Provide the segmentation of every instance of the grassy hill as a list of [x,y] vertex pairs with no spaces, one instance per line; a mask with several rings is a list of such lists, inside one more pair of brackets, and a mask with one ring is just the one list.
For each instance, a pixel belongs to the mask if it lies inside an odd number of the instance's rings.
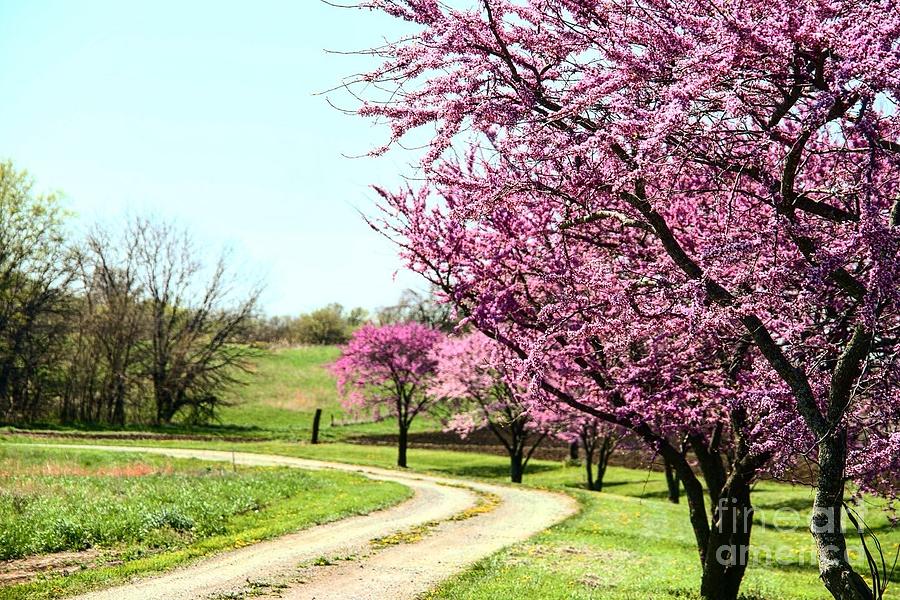
[[221,425],[232,428],[268,431],[280,437],[286,435],[306,435],[311,428],[312,418],[316,408],[325,410],[325,420],[330,424],[330,416],[334,415],[336,419],[348,417],[340,406],[335,380],[328,370],[328,365],[339,357],[340,351],[336,346],[309,346],[305,347],[263,351],[254,361],[253,372],[243,378],[246,384],[232,390],[225,399],[230,405],[222,410],[220,415]]
[[[335,346],[307,346],[263,351],[255,360],[252,372],[245,377],[246,384],[232,390],[226,398],[229,405],[222,410],[219,416],[220,422],[212,427],[204,428],[204,432],[244,435],[256,437],[302,440],[310,439],[314,411],[320,407],[323,411],[320,436],[324,440],[343,440],[353,436],[393,434],[397,431],[395,421],[369,422],[367,415],[351,415],[341,407],[335,379],[328,369],[329,365],[340,356],[340,349]],[[421,416],[413,425],[414,432],[440,428],[435,420]]]

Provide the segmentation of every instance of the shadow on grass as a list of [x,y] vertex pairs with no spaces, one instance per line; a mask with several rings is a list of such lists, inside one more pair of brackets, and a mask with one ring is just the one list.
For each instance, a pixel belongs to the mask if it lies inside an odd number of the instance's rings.
[[[510,469],[509,465],[500,464],[490,465],[479,465],[457,466],[439,469],[441,472],[456,476],[465,477],[493,479],[509,477]],[[529,475],[533,475],[537,473],[555,470],[556,466],[536,464],[538,465],[530,465],[526,468],[523,479],[527,482]]]
[[812,499],[799,497],[795,498],[781,499],[777,501],[766,501],[764,497],[758,492],[754,492],[754,505],[756,509],[770,511],[782,510],[809,511],[812,506]]

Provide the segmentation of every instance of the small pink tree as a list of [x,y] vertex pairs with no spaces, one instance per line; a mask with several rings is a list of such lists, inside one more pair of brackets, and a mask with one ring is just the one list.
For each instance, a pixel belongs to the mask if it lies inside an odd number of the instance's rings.
[[550,431],[535,420],[530,411],[527,386],[521,377],[521,366],[511,352],[481,333],[476,332],[462,337],[448,339],[439,347],[437,375],[434,381],[433,395],[450,405],[453,416],[448,422],[448,428],[465,437],[473,431],[484,427],[488,428],[507,450],[510,458],[510,478],[513,483],[521,483],[527,463]]
[[418,323],[402,323],[382,326],[365,325],[357,331],[342,351],[342,356],[332,365],[332,372],[336,375],[345,408],[356,411],[370,409],[381,415],[386,411],[398,420],[398,466],[407,467],[408,430],[415,417],[429,408],[433,398],[429,393],[429,387],[436,365],[434,351],[444,337],[440,332]]
[[585,454],[586,488],[592,491],[602,491],[604,478],[610,458],[627,432],[622,428],[608,423],[598,418],[579,411],[571,411],[562,418],[566,424],[566,428],[557,437],[571,444],[577,444],[582,448]]

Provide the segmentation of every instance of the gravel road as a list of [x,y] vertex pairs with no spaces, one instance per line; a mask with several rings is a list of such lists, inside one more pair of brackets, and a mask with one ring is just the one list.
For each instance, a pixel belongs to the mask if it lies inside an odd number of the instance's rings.
[[[330,469],[355,472],[372,479],[393,481],[412,488],[414,496],[396,507],[311,528],[204,559],[162,575],[137,580],[127,584],[78,597],[87,600],[142,600],[235,599],[245,597],[332,600],[414,599],[467,566],[515,542],[522,541],[577,512],[577,504],[569,496],[526,488],[491,484],[393,470],[270,455],[189,449],[69,445],[56,444],[52,447],[86,448],[115,452],[144,453],[261,466],[285,466],[311,470]],[[377,550],[370,544],[371,539],[409,530],[424,524],[430,524],[420,535],[412,536],[405,542]],[[493,509],[465,519],[451,518],[477,505],[485,493],[500,499]],[[327,563],[316,566],[313,561]]]

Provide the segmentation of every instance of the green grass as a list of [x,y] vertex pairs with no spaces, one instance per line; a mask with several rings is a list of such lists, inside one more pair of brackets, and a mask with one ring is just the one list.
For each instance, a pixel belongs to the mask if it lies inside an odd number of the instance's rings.
[[[362,435],[396,434],[396,422],[392,419],[376,422],[366,422],[366,416],[348,414],[341,406],[335,378],[329,371],[329,367],[341,354],[337,346],[307,346],[263,351],[254,361],[253,371],[244,378],[246,385],[235,387],[224,398],[229,405],[220,410],[218,425],[207,429],[211,432],[236,433],[265,438],[296,440],[308,440],[311,434],[313,417],[317,407],[323,410],[320,437],[323,441],[343,440]],[[441,428],[436,421],[427,416],[422,416],[413,422],[412,432],[425,431]]]
[[328,370],[328,365],[338,358],[340,350],[333,346],[310,346],[264,351],[254,361],[253,372],[244,377],[245,385],[233,388],[223,399],[231,405],[222,409],[219,417],[224,427],[280,435],[306,435],[311,429],[313,414],[318,407],[324,410],[323,425],[329,424],[331,415],[341,419],[346,416],[340,406],[335,380]]
[[67,595],[115,583],[130,576],[163,570],[204,555],[241,546],[320,523],[367,512],[401,501],[409,495],[409,489],[394,483],[372,481],[353,474],[337,472],[311,472],[288,468],[252,468],[200,461],[86,450],[52,449],[24,446],[0,446],[0,559],[14,559],[43,553],[100,549],[100,556],[91,555],[90,568],[65,576],[54,576],[31,583],[0,588],[0,598],[45,598]]
[[[567,599],[660,599],[671,600],[693,598],[699,582],[699,562],[693,545],[686,504],[674,505],[665,500],[666,490],[663,475],[610,466],[604,493],[584,492],[581,468],[548,461],[535,461],[526,475],[526,484],[573,494],[583,506],[579,515],[537,536],[486,559],[438,588],[430,597],[472,600]],[[819,581],[811,539],[806,524],[812,500],[811,489],[763,481],[753,491],[757,512],[752,544],[757,557],[749,569],[743,589],[746,598],[754,600],[810,600],[828,597]],[[394,448],[337,443],[315,446],[274,441],[239,444],[168,441],[156,445],[206,447],[252,451],[388,467],[395,463]],[[409,457],[412,469],[454,476],[500,482],[506,479],[508,465],[504,457],[412,448]],[[880,506],[870,506],[865,517],[890,552],[897,551],[900,531],[891,528]],[[851,555],[861,573],[867,573],[855,538],[851,542]],[[897,597],[898,582],[895,587],[886,597]]]
[[[629,600],[634,599],[671,600],[695,598],[701,573],[684,505],[673,505],[655,496],[664,492],[663,482],[654,476],[647,484],[643,497],[631,495],[638,483],[633,474],[613,468],[609,474],[611,490],[603,493],[575,492],[583,510],[578,516],[531,539],[485,559],[432,592],[427,598],[478,600],[512,598]],[[827,595],[818,580],[810,538],[800,525],[801,518],[797,517],[797,529],[776,533],[759,525],[767,522],[782,503],[808,499],[806,490],[775,489],[768,485],[757,494],[757,520],[753,543],[757,550],[780,550],[785,564],[755,562],[749,570],[742,589],[745,598],[778,600],[821,599]]]
[[[252,371],[239,377],[243,384],[235,386],[222,396],[226,406],[222,407],[215,422],[201,426],[178,422],[162,426],[132,425],[122,428],[99,425],[64,426],[54,423],[40,424],[31,428],[70,432],[124,432],[165,435],[305,441],[310,439],[314,414],[317,407],[323,410],[320,437],[323,441],[339,441],[359,436],[396,434],[396,422],[392,419],[370,423],[365,415],[350,415],[341,406],[335,379],[328,370],[329,365],[340,356],[340,349],[335,346],[305,346],[293,348],[262,350],[251,361]],[[424,414],[413,422],[411,433],[440,430],[440,422]]]

